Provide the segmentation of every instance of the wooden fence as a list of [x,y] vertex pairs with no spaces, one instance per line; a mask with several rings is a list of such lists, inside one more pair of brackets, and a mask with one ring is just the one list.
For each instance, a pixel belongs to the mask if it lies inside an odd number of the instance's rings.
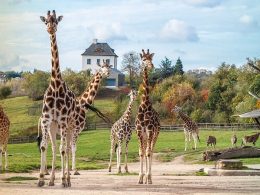
[[[216,130],[216,131],[220,130],[224,130],[237,131],[251,129],[259,129],[259,127],[257,124],[247,123],[234,123],[230,124],[224,123],[198,123],[199,129],[202,130]],[[34,135],[30,136],[22,136],[8,139],[10,144],[29,143],[36,142],[37,139],[37,135]],[[95,123],[91,124],[87,124],[85,129],[82,131],[99,130],[107,128],[111,128],[111,126],[106,123]],[[162,125],[161,127],[161,131],[183,131],[183,124],[178,124],[180,125]],[[134,125],[130,126],[134,129]]]

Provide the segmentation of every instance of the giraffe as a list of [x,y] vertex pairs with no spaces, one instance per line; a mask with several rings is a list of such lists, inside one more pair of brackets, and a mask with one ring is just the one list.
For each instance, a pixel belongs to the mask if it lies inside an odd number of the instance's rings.
[[152,174],[151,176],[152,160],[153,150],[158,137],[160,130],[159,114],[152,108],[152,104],[149,98],[149,94],[148,73],[149,69],[152,69],[153,67],[152,59],[155,53],[150,53],[148,48],[147,53],[143,49],[140,55],[142,61],[143,69],[143,90],[142,99],[138,109],[137,117],[135,122],[137,134],[139,142],[139,150],[140,166],[139,179],[138,183],[143,185],[143,179],[144,175],[143,166],[144,157],[145,155],[146,167],[146,172],[145,183],[152,184]]
[[7,150],[7,146],[9,137],[9,132],[10,122],[7,115],[5,114],[1,105],[0,106],[0,173],[2,170],[2,155],[5,154],[5,163],[4,170],[7,170],[8,168]]
[[183,112],[182,111],[180,107],[176,106],[175,106],[172,111],[178,113],[178,114],[182,120],[183,120],[185,124],[184,125],[185,143],[185,152],[187,149],[188,140],[190,143],[191,139],[191,135],[192,135],[194,142],[195,147],[194,148],[196,151],[197,144],[197,140],[200,141],[199,136],[199,131],[198,127],[196,123],[192,121],[193,120],[189,117]]
[[[109,121],[101,112],[97,110],[93,110],[93,106],[89,106],[92,104],[102,80],[104,78],[108,76],[110,71],[111,65],[107,64],[104,60],[102,65],[98,65],[101,67],[98,71],[94,76],[89,85],[82,94],[82,95],[77,98],[76,105],[76,113],[75,117],[76,123],[75,129],[73,132],[71,144],[72,158],[72,170],[74,175],[80,175],[76,168],[76,143],[80,133],[85,127],[86,122],[85,119],[86,112],[90,109],[98,114],[99,118],[100,117],[107,122]],[[39,133],[40,128],[38,125],[38,145],[40,144],[41,140]],[[45,175],[48,175],[47,165],[45,168]],[[41,119],[40,117],[39,122]]]
[[[85,113],[87,109],[92,108],[88,105],[92,105],[95,98],[100,85],[103,78],[109,76],[110,69],[112,66],[107,63],[103,59],[103,64],[100,68],[98,72],[94,75],[94,77],[90,83],[90,84],[82,94],[77,100],[77,105],[80,105],[81,109],[78,109],[79,113],[77,116],[76,123],[76,129],[73,133],[72,140],[72,170],[74,173],[74,175],[79,175],[79,173],[76,168],[76,148],[77,150],[76,143],[79,135],[84,128],[86,123],[85,118]],[[106,121],[108,121],[105,116],[100,116]]]
[[[47,28],[47,32],[50,34],[52,63],[51,76],[51,80],[49,85],[45,92],[43,101],[43,105],[41,119],[42,139],[40,149],[41,147],[41,164],[38,184],[39,188],[45,184],[44,179],[44,174],[46,159],[47,139],[48,133],[50,138],[52,146],[52,167],[50,179],[49,186],[54,186],[55,172],[56,150],[56,134],[59,132],[61,136],[60,149],[61,158],[62,186],[65,187],[70,187],[71,185],[69,169],[69,165],[70,143],[72,135],[72,130],[74,130],[76,121],[75,120],[76,98],[74,94],[69,89],[64,81],[62,80],[59,62],[58,49],[56,39],[56,35],[57,27],[58,23],[62,20],[62,16],[57,17],[55,12],[53,9],[52,15],[49,10],[47,13],[47,17],[40,16],[40,19],[46,24]],[[67,173],[65,176],[65,168]]]
[[125,170],[128,174],[128,167],[127,163],[128,153],[128,144],[131,138],[132,132],[130,125],[131,125],[131,120],[132,106],[137,95],[137,93],[135,90],[131,90],[128,96],[130,96],[130,100],[126,110],[120,118],[120,119],[116,121],[113,125],[111,129],[111,137],[110,135],[111,140],[110,159],[109,168],[108,168],[110,173],[111,171],[111,165],[114,149],[115,151],[117,147],[117,165],[118,173],[121,173],[121,164],[122,144],[125,139]]

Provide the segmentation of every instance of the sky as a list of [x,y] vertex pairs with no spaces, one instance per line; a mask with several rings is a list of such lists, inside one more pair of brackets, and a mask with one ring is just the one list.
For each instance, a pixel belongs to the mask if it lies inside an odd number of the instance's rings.
[[100,42],[107,42],[115,51],[118,56],[118,65],[120,69],[123,54],[133,51],[140,53],[142,49],[149,49],[154,53],[154,63],[158,68],[161,61],[167,56],[174,64],[179,56],[183,63],[184,70],[203,68],[214,71],[223,62],[240,66],[246,63],[246,58],[260,58],[260,0],[254,0],[137,0],[31,0],[0,0],[0,71],[29,71],[35,69],[50,71],[51,67],[50,56],[50,41],[45,24],[41,22],[39,16],[46,16],[47,10],[56,10],[57,15],[63,15],[63,20],[58,24],[57,37],[61,70],[68,68],[79,72],[82,68],[81,55],[90,45],[95,38]]

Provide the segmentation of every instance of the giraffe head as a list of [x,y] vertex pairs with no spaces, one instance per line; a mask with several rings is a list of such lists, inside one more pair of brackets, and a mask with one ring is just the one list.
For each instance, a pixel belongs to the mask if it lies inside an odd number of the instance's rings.
[[128,95],[129,96],[131,101],[134,101],[136,99],[137,95],[137,91],[132,89]]
[[101,67],[100,68],[99,72],[100,72],[102,76],[108,77],[110,72],[110,68],[113,66],[108,64],[108,62],[107,64],[105,60],[103,60],[103,64],[100,66],[101,65],[97,65]]
[[176,104],[175,106],[172,110],[172,112],[177,112],[181,111],[181,107],[178,107]]
[[56,14],[54,9],[51,15],[50,11],[47,12],[47,17],[45,18],[44,16],[40,16],[40,19],[43,20],[41,21],[45,23],[47,27],[47,31],[49,34],[53,34],[57,31],[57,27],[58,23],[62,20],[63,16],[60,16],[56,17]]
[[148,69],[152,69],[154,66],[152,62],[152,59],[154,55],[154,53],[151,53],[150,55],[149,48],[145,54],[145,52],[142,48],[142,53],[140,53],[140,55],[142,62],[145,68],[146,66]]

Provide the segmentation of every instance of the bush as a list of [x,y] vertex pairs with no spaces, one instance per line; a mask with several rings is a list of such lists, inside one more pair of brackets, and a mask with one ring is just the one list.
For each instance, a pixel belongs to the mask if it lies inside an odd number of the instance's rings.
[[4,86],[0,88],[0,99],[4,99],[8,96],[11,95],[12,91],[10,87],[6,86]]

